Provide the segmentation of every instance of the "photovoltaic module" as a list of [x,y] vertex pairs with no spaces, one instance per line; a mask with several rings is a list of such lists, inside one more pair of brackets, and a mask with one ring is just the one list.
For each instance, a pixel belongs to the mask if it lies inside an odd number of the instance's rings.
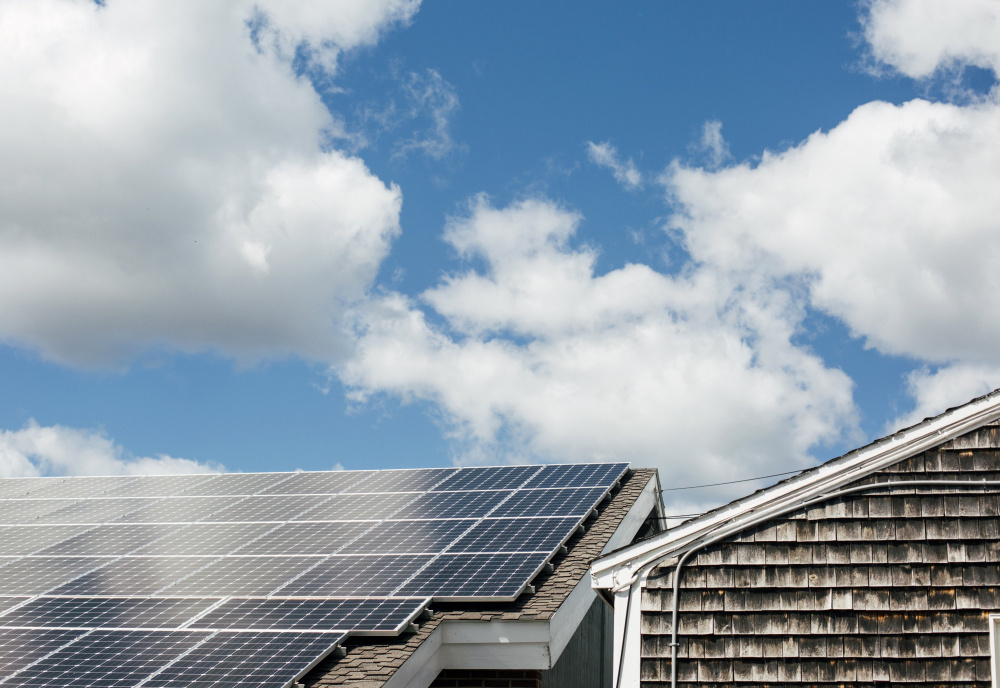
[[516,599],[626,472],[627,463],[430,469],[124,477],[0,478],[0,686],[46,686],[94,688],[133,686],[282,688],[291,685],[351,635],[395,635],[410,627],[431,602],[510,601]]

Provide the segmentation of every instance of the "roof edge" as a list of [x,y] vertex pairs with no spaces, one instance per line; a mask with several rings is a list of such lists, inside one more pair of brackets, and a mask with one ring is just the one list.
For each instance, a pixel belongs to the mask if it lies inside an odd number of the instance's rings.
[[603,555],[593,562],[591,570],[593,585],[598,588],[611,588],[617,584],[614,573],[623,566],[631,573],[661,558],[680,552],[722,527],[738,532],[770,518],[774,511],[825,493],[961,435],[1000,417],[1000,388],[938,415],[896,432],[750,495],[746,496],[648,539]]

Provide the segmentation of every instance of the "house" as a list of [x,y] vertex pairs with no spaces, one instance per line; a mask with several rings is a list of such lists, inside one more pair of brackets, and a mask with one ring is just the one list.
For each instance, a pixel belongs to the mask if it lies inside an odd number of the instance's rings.
[[0,478],[0,683],[11,685],[171,688],[299,688],[303,686],[500,686],[601,687],[611,684],[610,611],[590,587],[586,573],[593,558],[654,532],[662,514],[656,472],[616,463],[596,464],[198,475]]
[[821,685],[868,685],[885,682],[924,686],[997,686],[996,625],[1000,610],[1000,393],[996,391],[658,534],[597,558],[591,570],[593,587],[614,604],[614,682],[616,686]]

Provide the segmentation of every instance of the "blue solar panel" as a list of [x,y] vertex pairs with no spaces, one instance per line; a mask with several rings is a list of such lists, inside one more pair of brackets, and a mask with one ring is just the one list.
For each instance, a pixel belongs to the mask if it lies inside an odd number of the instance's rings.
[[573,466],[521,466],[342,472],[52,479],[0,479],[0,682],[28,686],[189,686],[281,688],[304,673],[348,634],[395,634],[408,625],[432,600],[514,600],[624,473],[625,464]]

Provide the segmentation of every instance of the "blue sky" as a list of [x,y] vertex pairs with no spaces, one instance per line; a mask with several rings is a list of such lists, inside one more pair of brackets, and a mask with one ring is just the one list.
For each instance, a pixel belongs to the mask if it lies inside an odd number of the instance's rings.
[[[0,98],[7,133],[0,135],[0,323],[0,469],[9,474],[225,469],[242,471],[423,466],[481,462],[626,460],[659,467],[665,484],[694,484],[802,468],[1000,385],[992,259],[1000,250],[996,205],[989,192],[1000,178],[996,73],[1000,58],[1000,10],[994,1],[934,2],[800,3],[494,3],[351,2],[321,7],[290,2],[138,3],[43,0],[6,3],[0,12]],[[692,496],[678,509],[736,496],[745,486]]]

